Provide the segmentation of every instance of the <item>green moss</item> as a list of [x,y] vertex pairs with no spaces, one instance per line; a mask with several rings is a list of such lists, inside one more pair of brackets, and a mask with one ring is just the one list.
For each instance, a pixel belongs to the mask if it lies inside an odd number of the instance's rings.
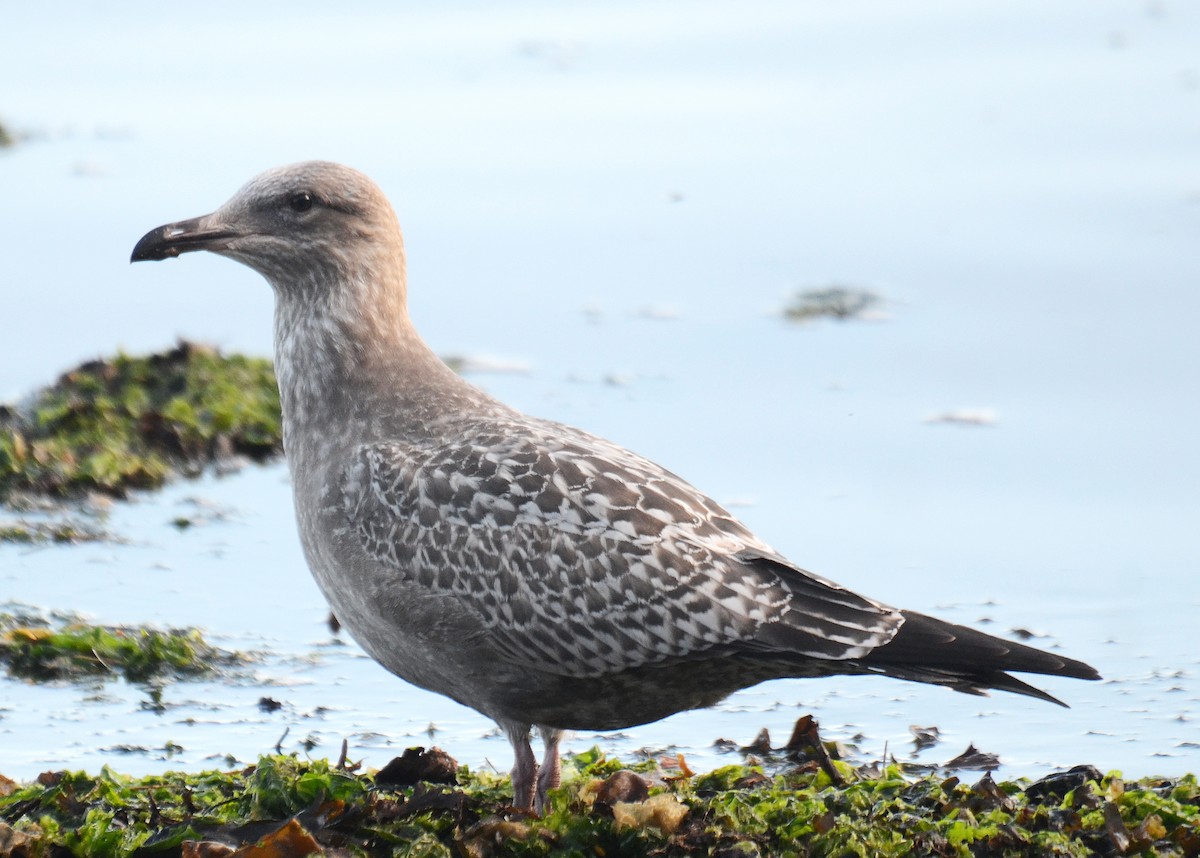
[[243,660],[243,656],[221,650],[209,644],[197,629],[157,629],[141,627],[116,627],[91,625],[74,620],[51,624],[39,617],[0,613],[0,663],[11,677],[35,681],[72,680],[97,677],[120,676],[131,682],[146,682],[172,678],[204,676]]
[[174,472],[196,473],[213,461],[236,454],[260,461],[281,451],[281,423],[279,398],[270,361],[238,355],[223,356],[215,350],[183,342],[170,352],[141,357],[126,356],[87,363],[63,375],[58,382],[35,395],[27,408],[0,407],[0,500],[18,491],[67,497],[95,491],[122,497],[128,490],[160,487]]
[[972,786],[934,775],[911,779],[894,765],[836,788],[803,767],[769,777],[750,767],[729,767],[702,777],[661,779],[644,801],[607,806],[596,800],[596,784],[620,764],[594,752],[567,761],[569,775],[540,819],[507,808],[507,783],[495,775],[459,769],[457,788],[418,785],[393,791],[327,762],[272,756],[242,771],[131,778],[103,769],[98,776],[54,772],[25,787],[0,781],[0,843],[17,844],[16,856],[177,856],[185,840],[264,844],[276,854],[303,854],[318,850],[337,855],[388,856],[909,856],[1083,856],[1097,854],[1189,855],[1200,854],[1200,788],[1194,776],[1129,784],[1116,774],[1086,782],[1065,794],[1026,792],[1024,782],[994,784],[988,776]]

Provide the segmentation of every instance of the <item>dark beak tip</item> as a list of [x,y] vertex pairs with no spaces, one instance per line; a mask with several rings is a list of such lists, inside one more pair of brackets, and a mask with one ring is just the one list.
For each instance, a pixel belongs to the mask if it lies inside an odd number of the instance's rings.
[[238,237],[238,231],[221,225],[213,225],[209,215],[156,227],[142,237],[134,247],[130,258],[130,262],[147,261],[157,261],[178,256],[183,253],[205,250],[220,250],[226,241]]
[[178,251],[166,244],[165,240],[168,232],[167,227],[158,227],[145,234],[136,244],[131,254],[130,262],[147,261],[157,261],[178,255]]

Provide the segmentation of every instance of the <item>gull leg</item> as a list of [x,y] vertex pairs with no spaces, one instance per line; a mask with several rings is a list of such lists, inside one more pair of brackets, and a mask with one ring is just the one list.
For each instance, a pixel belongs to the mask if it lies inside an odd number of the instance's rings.
[[545,808],[548,791],[559,786],[561,779],[561,764],[559,752],[559,742],[563,734],[562,730],[543,726],[539,728],[545,747],[545,753],[538,777],[534,808],[537,813],[541,814]]
[[531,725],[512,722],[499,722],[514,750],[514,766],[511,773],[514,797],[513,803],[516,808],[526,810],[533,809],[535,784],[537,780],[538,768],[530,742]]

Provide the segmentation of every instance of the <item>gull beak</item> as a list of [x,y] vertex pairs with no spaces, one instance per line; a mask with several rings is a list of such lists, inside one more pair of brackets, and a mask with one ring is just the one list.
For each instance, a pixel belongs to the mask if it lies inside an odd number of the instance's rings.
[[239,233],[219,223],[211,214],[161,226],[150,231],[139,240],[132,251],[131,262],[161,260],[188,252],[206,250],[220,250],[227,246],[228,241],[238,237]]

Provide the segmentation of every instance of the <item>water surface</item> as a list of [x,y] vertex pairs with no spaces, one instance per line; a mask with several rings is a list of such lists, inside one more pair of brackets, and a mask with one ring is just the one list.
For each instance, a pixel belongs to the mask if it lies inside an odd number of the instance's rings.
[[[0,41],[4,121],[37,136],[0,157],[3,335],[0,339],[0,398],[17,398],[76,362],[115,350],[160,350],[181,335],[256,354],[270,353],[271,292],[254,273],[215,257],[128,268],[130,247],[149,227],[213,209],[259,169],[315,156],[347,162],[374,176],[392,197],[406,230],[414,318],[436,350],[526,364],[528,373],[473,376],[510,404],[611,437],[667,465],[736,510],[765,539],[800,564],[880,599],[1004,633],[1018,627],[1046,635],[1035,641],[1098,665],[1105,683],[1045,682],[1070,711],[1010,696],[981,699],[871,678],[769,683],[705,711],[609,737],[577,736],[623,752],[675,744],[704,766],[717,736],[747,742],[764,725],[781,741],[797,715],[813,711],[829,736],[857,736],[866,753],[907,752],[908,724],[938,724],[946,742],[921,758],[948,759],[970,742],[1000,754],[1013,775],[1081,761],[1138,775],[1196,770],[1200,656],[1195,643],[1200,398],[1196,397],[1200,172],[1196,168],[1200,9],[1184,3],[926,3],[477,4],[291,4],[281,7],[209,3],[203,15],[144,2],[82,10],[56,2],[12,9]],[[47,688],[0,680],[0,768],[11,777],[69,765],[139,771],[240,759],[312,736],[331,754],[344,736],[375,766],[406,744],[436,742],[469,764],[510,765],[508,748],[480,716],[391,679],[351,646],[330,645],[323,605],[298,552],[284,472],[279,466],[182,485],[115,510],[110,525],[133,543],[40,549],[0,546],[0,597],[119,623],[200,624],[223,644],[272,652],[253,683],[169,687],[162,714],[142,707],[143,692],[123,686]],[[793,327],[777,315],[797,289],[837,283],[870,287],[887,298],[888,320]],[[168,524],[191,496],[227,511],[225,518],[181,533]],[[941,412],[991,408],[996,425],[972,428],[925,422]],[[264,693],[286,703],[271,715],[254,705]]]

